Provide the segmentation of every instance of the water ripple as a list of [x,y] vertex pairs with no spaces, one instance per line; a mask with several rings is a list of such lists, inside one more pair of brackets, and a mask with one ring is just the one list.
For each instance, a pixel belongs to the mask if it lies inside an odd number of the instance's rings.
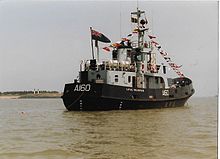
[[[0,159],[14,158],[19,159],[28,158],[40,159],[44,158],[91,159],[125,159],[129,158],[134,159],[143,159],[147,158],[154,159],[211,159],[217,158],[217,102],[216,98],[192,98],[189,102],[189,106],[180,108],[157,109],[145,110],[121,111],[93,112],[67,112],[64,107],[62,101],[58,99],[28,100],[0,100],[0,112],[1,116],[0,131],[1,138],[0,143]],[[19,113],[22,111],[26,113]]]

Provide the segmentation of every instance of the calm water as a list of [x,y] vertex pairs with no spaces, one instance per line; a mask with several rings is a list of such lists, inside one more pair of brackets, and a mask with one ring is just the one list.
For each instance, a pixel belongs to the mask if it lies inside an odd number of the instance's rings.
[[65,158],[66,159],[147,159],[213,159],[217,158],[217,98],[192,98],[186,107],[148,110],[126,111],[90,112],[67,112],[64,107],[61,99],[28,99],[0,100],[0,159],[14,158],[19,159],[28,158],[40,159],[44,158],[59,159]]

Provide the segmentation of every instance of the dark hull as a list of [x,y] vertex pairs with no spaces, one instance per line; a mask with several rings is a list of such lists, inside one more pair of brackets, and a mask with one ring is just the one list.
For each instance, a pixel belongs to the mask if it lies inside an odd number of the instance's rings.
[[128,110],[143,109],[158,108],[177,107],[184,106],[189,97],[194,93],[194,89],[191,88],[191,86],[173,89],[169,89],[169,95],[164,96],[161,92],[165,89],[134,89],[117,86],[115,86],[104,84],[97,84],[91,83],[87,85],[91,86],[87,88],[85,87],[79,88],[80,84],[78,83],[73,83],[69,84],[66,84],[65,87],[63,96],[62,96],[65,107],[70,111],[89,111],[112,110]]

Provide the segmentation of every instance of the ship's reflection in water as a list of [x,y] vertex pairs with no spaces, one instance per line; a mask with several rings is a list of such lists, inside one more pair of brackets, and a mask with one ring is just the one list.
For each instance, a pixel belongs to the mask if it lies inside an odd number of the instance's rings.
[[125,159],[129,158],[134,159],[144,159],[148,158],[153,159],[196,159],[217,158],[217,98],[193,98],[189,101],[189,105],[185,107],[160,109],[119,111],[93,112],[67,112],[63,106],[62,101],[57,99],[4,100],[0,100],[1,127],[0,132],[1,139],[0,144],[0,158],[16,158],[28,159],[32,158],[37,159],[48,158],[87,159]]

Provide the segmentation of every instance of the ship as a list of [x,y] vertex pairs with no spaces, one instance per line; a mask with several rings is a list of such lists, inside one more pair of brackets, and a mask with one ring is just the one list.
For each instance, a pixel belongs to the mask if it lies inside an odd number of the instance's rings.
[[[122,38],[119,42],[113,43],[107,47],[102,48],[111,52],[111,59],[101,61],[99,58],[99,49],[98,42],[109,43],[111,42],[106,36],[90,27],[91,35],[91,46],[92,58],[87,60],[82,60],[80,64],[79,76],[70,83],[65,84],[64,91],[62,96],[63,102],[67,110],[72,111],[95,111],[118,110],[131,110],[157,108],[164,108],[184,106],[188,99],[193,95],[195,91],[192,84],[192,80],[184,75],[180,70],[180,66],[174,63],[165,51],[161,50],[161,46],[155,39],[157,38],[149,33],[148,21],[144,12],[138,9],[134,12],[131,12],[131,23],[133,27],[132,32],[126,38]],[[167,73],[171,68],[176,74],[176,76],[169,77]],[[158,53],[166,63],[158,63],[157,59]],[[93,42],[95,42],[97,56],[94,52],[94,46]]]

